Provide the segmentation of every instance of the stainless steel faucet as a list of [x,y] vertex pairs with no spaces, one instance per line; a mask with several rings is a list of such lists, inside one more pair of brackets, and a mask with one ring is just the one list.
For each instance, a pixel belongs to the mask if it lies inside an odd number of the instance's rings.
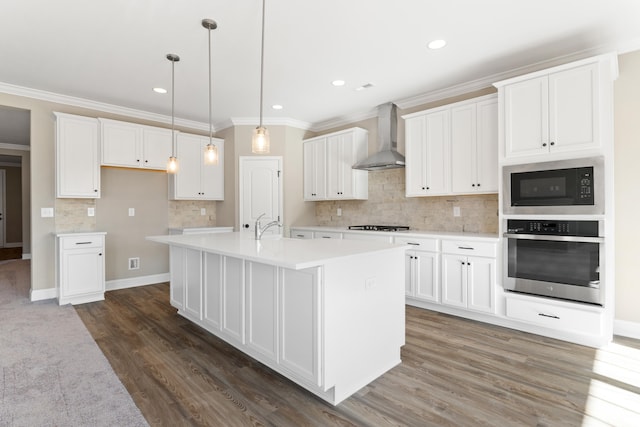
[[256,240],[261,240],[261,238],[264,232],[270,228],[277,225],[278,227],[282,227],[282,224],[278,223],[280,222],[276,220],[270,222],[263,227],[261,227],[260,220],[260,219],[267,214],[263,213],[256,220],[254,229],[255,239]]

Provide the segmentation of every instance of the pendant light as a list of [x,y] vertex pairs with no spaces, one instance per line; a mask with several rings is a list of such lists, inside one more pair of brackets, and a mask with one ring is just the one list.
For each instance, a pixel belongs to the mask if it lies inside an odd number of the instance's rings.
[[213,143],[212,128],[212,76],[211,71],[212,67],[211,48],[211,30],[217,29],[217,24],[214,20],[208,19],[202,19],[202,26],[208,30],[208,48],[209,62],[208,66],[209,74],[209,142],[205,148],[204,159],[206,165],[218,165],[218,147]]
[[174,126],[175,116],[174,112],[175,102],[175,62],[178,62],[180,59],[178,55],[174,54],[167,54],[166,57],[172,64],[172,69],[171,98],[172,96],[171,117],[172,121],[171,122],[172,146],[172,155],[169,159],[167,165],[167,172],[174,174],[178,171],[178,160],[175,153],[175,135]]
[[268,130],[264,127],[262,122],[263,116],[263,97],[264,53],[265,4],[265,0],[263,0],[262,15],[262,26],[261,49],[260,80],[260,119],[259,126],[254,130],[252,140],[252,153],[259,154],[268,154],[270,150],[270,142]]

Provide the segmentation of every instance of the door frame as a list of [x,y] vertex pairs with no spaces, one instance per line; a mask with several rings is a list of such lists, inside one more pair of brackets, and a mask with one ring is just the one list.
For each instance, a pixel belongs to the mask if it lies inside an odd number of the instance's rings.
[[238,177],[238,212],[236,228],[241,232],[245,231],[242,226],[244,210],[243,193],[242,195],[243,187],[243,175],[245,162],[260,160],[278,161],[278,166],[280,174],[280,178],[278,182],[279,187],[278,208],[280,212],[280,223],[284,224],[284,217],[283,201],[284,197],[283,190],[283,156],[239,156]]

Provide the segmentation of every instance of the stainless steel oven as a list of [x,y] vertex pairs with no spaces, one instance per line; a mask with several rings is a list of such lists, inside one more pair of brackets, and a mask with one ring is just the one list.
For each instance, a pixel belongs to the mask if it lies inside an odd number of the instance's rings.
[[601,278],[601,273],[604,256],[603,220],[586,220],[582,221],[508,219],[504,235],[506,242],[504,265],[504,289],[509,291],[602,305],[604,301],[604,284]]
[[503,213],[508,214],[545,214],[560,215],[564,214],[593,215],[604,214],[604,190],[603,157],[591,157],[590,158],[576,159],[520,165],[505,166],[503,170],[503,180],[504,197]]

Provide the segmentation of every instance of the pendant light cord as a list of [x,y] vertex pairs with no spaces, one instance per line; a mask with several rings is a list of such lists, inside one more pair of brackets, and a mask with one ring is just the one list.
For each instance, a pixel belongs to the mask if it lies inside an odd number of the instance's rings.
[[174,116],[175,94],[175,60],[171,60],[172,64],[172,124],[171,122],[172,130],[172,156],[175,157],[175,141],[174,120]]
[[211,43],[211,29],[209,26],[208,31],[209,35],[208,42],[208,48],[209,68],[208,72],[209,80],[209,106],[208,104],[209,110],[209,139],[210,139],[209,143],[212,144],[212,86],[212,66]]
[[265,6],[266,0],[263,0],[262,17],[262,26],[261,49],[261,54],[260,77],[260,120],[259,127],[262,128],[263,106],[263,80],[264,80],[263,76],[264,72],[263,73],[264,67],[264,45],[265,23]]

